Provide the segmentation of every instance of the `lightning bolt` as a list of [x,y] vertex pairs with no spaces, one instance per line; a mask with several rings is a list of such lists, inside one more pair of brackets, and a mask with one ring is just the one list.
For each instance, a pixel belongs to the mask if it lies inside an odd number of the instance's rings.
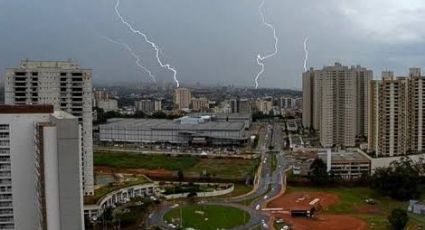
[[278,38],[276,34],[276,31],[273,25],[267,22],[264,15],[263,10],[265,0],[262,0],[262,1],[258,9],[260,16],[261,16],[262,24],[271,29],[273,33],[274,41],[274,51],[271,53],[267,54],[263,56],[261,54],[257,54],[257,58],[256,59],[257,63],[261,68],[259,72],[257,74],[255,78],[255,88],[257,89],[259,85],[258,81],[260,77],[264,71],[264,62],[265,60],[274,56],[278,53]]
[[147,73],[148,73],[149,77],[156,83],[156,79],[152,72],[143,65],[140,56],[138,56],[128,44],[114,40],[105,36],[100,36],[104,39],[114,44],[119,45],[126,49],[136,61],[136,65]]
[[307,64],[309,52],[308,53],[307,44],[309,39],[307,36],[304,41],[304,50],[305,54],[304,61],[304,69],[306,73],[307,70]]
[[178,88],[180,84],[177,78],[177,72],[174,66],[173,66],[169,64],[164,64],[160,58],[159,56],[160,52],[160,50],[158,46],[148,38],[146,34],[134,28],[131,24],[126,21],[119,11],[120,0],[117,0],[114,8],[116,14],[119,18],[121,22],[129,28],[131,32],[132,32],[143,37],[144,41],[150,45],[155,51],[155,57],[159,65],[163,68],[165,68],[173,72],[173,78],[176,84],[177,88]]

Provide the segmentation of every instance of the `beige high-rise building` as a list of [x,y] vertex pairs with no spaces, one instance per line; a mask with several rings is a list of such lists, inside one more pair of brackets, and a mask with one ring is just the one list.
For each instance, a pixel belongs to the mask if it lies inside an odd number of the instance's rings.
[[175,104],[177,105],[177,109],[181,110],[185,109],[189,109],[191,101],[191,93],[189,89],[185,88],[179,88],[175,89]]
[[34,104],[48,104],[53,105],[55,110],[61,110],[69,113],[77,117],[79,122],[82,126],[82,158],[81,163],[84,195],[94,195],[93,159],[92,122],[93,122],[92,105],[92,93],[91,70],[82,68],[77,64],[71,61],[41,61],[23,60],[17,67],[13,68],[7,69],[5,79],[5,104],[13,105]]
[[369,124],[368,151],[373,153],[377,156],[393,156],[419,153],[423,151],[425,147],[425,127],[423,114],[425,107],[425,77],[421,76],[421,72],[419,68],[410,68],[408,77],[399,77],[395,78],[392,72],[386,71],[382,73],[382,80],[369,81]]
[[330,147],[335,145],[342,146],[355,146],[355,141],[357,136],[367,136],[367,98],[368,93],[367,86],[368,81],[372,79],[372,71],[360,66],[343,66],[339,62],[332,66],[326,66],[320,70],[311,69],[303,73],[303,123],[304,127],[319,130],[320,134],[320,142],[325,147]]

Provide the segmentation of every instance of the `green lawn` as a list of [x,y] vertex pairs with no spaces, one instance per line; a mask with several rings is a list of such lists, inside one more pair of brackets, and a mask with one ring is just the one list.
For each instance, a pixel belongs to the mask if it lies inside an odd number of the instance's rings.
[[[340,202],[331,206],[325,211],[330,213],[347,214],[358,217],[366,221],[369,225],[370,229],[388,229],[388,224],[387,217],[390,213],[392,209],[397,208],[407,209],[408,201],[404,202],[381,196],[371,189],[366,187],[340,187],[326,188],[304,187],[288,187],[287,192],[292,192],[311,191],[330,192],[335,193],[339,196]],[[357,208],[362,205],[365,205],[365,198],[372,198],[376,200],[378,209],[378,212],[374,213],[359,213]],[[410,219],[409,226],[416,226],[420,225],[425,226],[425,218],[424,216],[409,214]]]
[[[250,218],[249,214],[242,210],[232,207],[228,206],[212,205],[187,205],[182,207],[178,207],[167,212],[164,217],[168,222],[172,222],[173,218],[175,224],[180,224],[180,216],[182,216],[182,224],[184,228],[189,228],[189,227],[197,229],[214,230],[223,228],[228,229],[244,224],[248,222]],[[204,212],[203,214],[198,211]]]
[[192,167],[185,170],[185,175],[195,176],[199,176],[201,172],[207,171],[214,179],[214,177],[230,179],[237,179],[244,178],[248,175],[254,175],[256,168],[258,164],[258,160],[233,159],[226,159],[210,158],[212,159],[203,158],[196,164]]
[[145,155],[133,153],[117,152],[94,152],[94,164],[101,166],[107,166],[117,168],[137,168],[156,169],[179,170],[183,170],[194,166],[198,161],[199,163],[200,158],[196,156],[192,156],[184,155],[176,157],[164,155]]
[[114,152],[94,152],[94,165],[99,166],[105,166],[124,169],[142,168],[149,169],[165,169],[174,171],[181,170],[184,172],[184,176],[198,177],[205,172],[209,174],[212,179],[216,178],[229,179],[245,179],[247,175],[254,175],[257,166],[259,161],[257,159],[253,160],[237,159],[233,158],[233,159],[206,158],[195,156],[181,155],[183,156],[155,155],[145,155],[132,153],[118,152]]

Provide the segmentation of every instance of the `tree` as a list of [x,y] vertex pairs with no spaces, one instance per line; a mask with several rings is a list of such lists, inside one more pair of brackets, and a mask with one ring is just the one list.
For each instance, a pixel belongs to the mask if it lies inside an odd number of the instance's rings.
[[154,111],[156,112],[152,113],[151,117],[157,119],[166,119],[167,117],[167,116],[164,112],[160,111]]
[[371,177],[371,183],[373,188],[383,195],[387,195],[395,199],[402,200],[406,200],[420,196],[419,184],[418,182],[420,178],[419,172],[416,165],[408,158],[403,158],[399,161],[395,161],[391,163],[389,167],[385,168],[380,168],[376,169],[374,174]]
[[389,221],[391,225],[391,229],[396,230],[403,230],[406,225],[408,221],[408,216],[406,210],[398,208],[394,209],[393,209],[390,216],[388,216],[388,221]]
[[177,172],[177,176],[179,181],[183,181],[184,177],[184,174],[182,170],[178,170]]
[[310,180],[314,185],[318,185],[320,186],[324,185],[328,185],[330,180],[329,179],[329,175],[327,171],[327,167],[325,163],[322,159],[318,158],[316,158],[312,163],[310,167],[309,175],[308,176]]

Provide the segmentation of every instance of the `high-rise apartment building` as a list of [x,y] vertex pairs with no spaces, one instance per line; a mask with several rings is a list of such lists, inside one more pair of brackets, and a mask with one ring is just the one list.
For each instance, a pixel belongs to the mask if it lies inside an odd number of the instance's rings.
[[355,146],[356,136],[367,136],[367,99],[368,92],[367,87],[368,81],[372,79],[372,71],[360,66],[344,66],[336,62],[334,66],[326,66],[320,70],[311,69],[303,73],[303,123],[304,127],[319,130],[320,134],[320,142],[325,147],[330,147],[335,145],[342,146]]
[[45,229],[50,230],[83,229],[83,205],[81,175],[81,127],[76,117],[61,111],[53,112],[53,106],[49,105],[0,105],[0,229]]
[[175,89],[175,104],[177,105],[177,109],[181,110],[188,109],[189,109],[191,101],[191,93],[189,89],[185,88],[179,88]]
[[388,71],[382,72],[382,80],[374,80],[369,82],[369,124],[368,151],[373,153],[377,156],[393,156],[420,153],[423,153],[425,146],[425,126],[424,121],[425,99],[425,77],[421,76],[421,72],[419,68],[410,68],[408,77],[395,77],[392,72]]
[[14,104],[18,105],[27,104],[49,104],[53,105],[55,110],[61,110],[69,113],[77,117],[82,127],[82,151],[83,187],[85,195],[93,195],[94,193],[92,135],[92,93],[91,70],[87,69],[83,69],[75,63],[70,61],[34,61],[24,60],[15,68],[7,69],[5,80],[5,103],[10,105]]

